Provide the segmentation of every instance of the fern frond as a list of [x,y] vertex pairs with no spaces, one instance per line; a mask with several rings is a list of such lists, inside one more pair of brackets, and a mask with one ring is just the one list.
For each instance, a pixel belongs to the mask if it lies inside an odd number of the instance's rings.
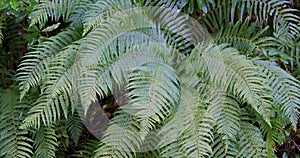
[[35,145],[34,143],[35,149],[34,157],[35,156],[38,158],[43,158],[47,157],[52,158],[56,157],[55,154],[58,145],[57,144],[57,135],[55,132],[55,127],[54,125],[51,125],[47,126],[43,126],[37,131],[33,134]]
[[214,135],[214,139],[212,144],[211,144],[213,151],[211,158],[212,157],[235,157],[239,151],[238,143],[236,137],[230,137],[227,135],[219,134],[215,133]]
[[160,157],[160,152],[158,146],[157,146],[160,141],[160,137],[158,136],[156,131],[153,131],[147,135],[144,142],[143,142],[138,150],[137,154],[136,152],[136,157],[139,158],[153,158]]
[[248,20],[243,21],[245,22],[239,21],[234,24],[232,23],[229,24],[217,31],[212,35],[216,43],[228,43],[232,46],[236,48],[243,53],[247,53],[247,55],[256,56],[263,53],[264,49],[266,49],[270,47],[274,48],[281,46],[281,44],[277,42],[274,38],[268,37],[262,37],[269,27],[265,27],[265,28],[258,31],[256,27],[257,23],[258,22],[252,23]]
[[239,120],[240,115],[240,111],[239,104],[235,99],[233,96],[229,96],[225,91],[214,89],[212,90],[210,105],[213,110],[216,113],[212,113],[213,117],[216,121],[216,129],[218,134],[227,136],[227,138],[231,138],[235,137],[240,128],[239,125],[240,118]]
[[22,130],[18,127],[21,125],[24,118],[30,106],[30,102],[24,99],[21,103],[19,100],[19,94],[16,86],[15,88],[11,88],[0,92],[0,108],[1,106],[0,115],[0,156],[9,157],[18,157],[27,158],[31,157],[32,153],[33,153],[32,140],[28,135],[28,130]]
[[[91,66],[86,69],[81,67],[80,71],[82,75],[79,79],[80,84],[79,88],[79,92],[81,99],[81,103],[85,111],[87,110],[91,101],[95,101],[97,99],[96,94],[100,96],[100,100],[110,92],[114,92],[112,87],[113,81],[118,87],[125,87],[128,76],[127,74],[130,68],[136,67],[149,62],[163,62],[161,58],[157,54],[168,51],[158,43],[153,43],[151,44],[141,44],[140,46],[136,46],[132,48],[124,48],[125,51],[118,52],[113,56],[109,55],[110,51],[108,52],[102,52],[98,54],[100,59],[99,63],[94,66]],[[120,39],[126,38],[128,41],[128,35],[132,37],[136,37],[136,35],[129,33]],[[117,42],[121,51],[122,46],[126,46],[124,44]],[[140,35],[139,39],[143,39]],[[146,35],[145,41],[148,37]],[[92,62],[88,63],[92,65]]]
[[245,122],[241,121],[243,122],[240,122],[241,127],[241,131],[239,135],[237,136],[238,140],[239,148],[239,152],[237,155],[237,157],[261,157],[267,157],[265,141],[264,141],[260,131],[258,128],[253,125],[249,123]]
[[268,80],[267,84],[272,88],[272,95],[274,100],[275,106],[276,107],[284,112],[284,113],[289,119],[292,124],[296,129],[298,122],[299,118],[300,98],[300,82],[295,78],[291,75],[289,74],[278,66],[273,63],[267,61],[255,60],[254,60],[261,68],[263,72],[267,75]]
[[111,125],[108,127],[103,136],[102,142],[104,142],[99,145],[99,147],[95,152],[95,156],[93,157],[126,157],[130,158],[135,156],[135,151],[139,148],[142,143],[140,136],[139,129],[140,131],[140,126],[139,122],[136,117],[133,116],[123,112],[122,113],[118,113],[113,119]]
[[260,130],[261,128],[262,133],[265,137],[266,146],[266,150],[268,155],[268,157],[276,157],[275,154],[276,144],[281,144],[284,142],[281,142],[282,138],[282,136],[280,132],[277,131],[283,131],[284,129],[284,125],[286,125],[285,120],[285,119],[281,117],[285,114],[278,112],[279,110],[276,112],[278,113],[276,118],[272,118],[271,120],[272,128],[268,127],[270,126],[262,122],[260,123],[261,125]]
[[160,133],[162,136],[159,146],[163,147],[161,153],[162,157],[210,157],[212,150],[209,144],[210,144],[213,138],[212,130],[215,122],[213,118],[210,113],[212,112],[207,109],[207,105],[202,101],[198,99],[198,93],[189,89],[182,92],[182,98],[181,103],[176,114],[169,123],[162,127],[162,129]]
[[[300,18],[295,14],[298,10],[291,8],[291,2],[287,0],[245,0],[239,1],[233,0],[227,1],[229,0],[223,0],[216,3],[206,3],[207,8],[208,12],[203,19],[205,23],[210,29],[217,30],[221,29],[222,25],[227,24],[231,22],[234,23],[237,16],[241,20],[245,20],[245,16],[250,19],[254,14],[259,21],[268,23],[273,23],[273,28],[275,29],[275,33],[279,29],[283,27],[288,27],[288,33],[287,38],[294,38],[295,34],[299,34],[299,27],[297,26]],[[271,22],[270,19],[274,19]]]
[[62,32],[55,36],[51,37],[40,45],[35,48],[34,51],[32,51],[26,54],[17,71],[18,71],[17,78],[19,82],[21,94],[21,99],[31,87],[34,87],[40,84],[43,80],[46,73],[46,69],[48,69],[48,65],[50,60],[52,60],[55,56],[57,54],[60,52],[73,42],[77,40],[81,37],[80,29],[69,29],[67,30]]
[[[197,113],[193,113],[194,117],[191,121],[189,128],[183,136],[184,141],[183,141],[179,143],[183,146],[181,147],[186,151],[186,155],[194,157],[206,157],[210,156],[212,152],[212,148],[209,144],[213,141],[213,132],[212,134],[213,127],[215,122],[213,117],[211,116],[210,111],[207,110],[202,113],[202,118],[197,118],[199,117]],[[198,107],[199,109],[202,108],[203,107]],[[199,110],[198,109],[194,109],[197,110]]]
[[40,28],[44,27],[44,26],[48,21],[57,22],[62,18],[65,21],[67,21],[71,14],[74,10],[75,7],[79,1],[77,0],[62,0],[64,1],[58,0],[41,0],[39,4],[34,8],[34,10],[31,14],[31,21],[30,26],[32,26],[38,23],[40,24]]
[[[131,72],[129,76],[129,82],[127,88],[130,91],[128,95],[130,101],[121,107],[122,111],[128,112],[130,114],[118,114],[113,120],[113,122],[109,128],[105,132],[103,141],[104,145],[97,150],[96,156],[124,156],[128,157],[133,156],[129,152],[135,153],[141,146],[145,140],[148,133],[157,127],[153,124],[163,121],[169,114],[169,109],[176,105],[179,99],[178,81],[176,75],[170,68],[165,65],[156,63],[150,63],[139,67],[138,67]],[[121,135],[117,134],[121,131]]]
[[83,128],[82,120],[77,112],[76,111],[73,115],[69,116],[67,120],[66,121],[66,126],[69,133],[71,137],[75,143],[76,146],[80,138]]
[[156,63],[149,63],[133,70],[129,75],[129,82],[127,88],[129,91],[128,95],[129,99],[128,105],[123,106],[122,109],[127,110],[136,116],[141,120],[141,126],[142,132],[148,133],[150,130],[155,129],[155,124],[158,124],[164,121],[166,117],[170,116],[170,110],[176,106],[180,100],[180,96],[179,81],[177,76],[174,72],[173,69],[165,65]]
[[[73,81],[76,76],[73,76],[73,73],[77,67],[73,65],[76,57],[77,50],[79,46],[75,43],[67,47],[62,51],[55,54],[56,58],[52,59],[49,59],[48,64],[49,68],[45,69],[45,74],[43,77],[44,83],[41,89],[42,92],[32,108],[29,112],[30,114],[24,121],[22,128],[26,128],[34,125],[37,129],[42,124],[49,125],[55,122],[56,120],[61,118],[61,113],[66,119],[68,112],[68,108],[70,104],[73,112],[76,106],[74,97],[69,97],[74,94],[75,91],[72,86],[74,85]],[[27,81],[24,82],[28,83]]]
[[114,14],[123,10],[129,9],[133,9],[132,8],[123,8],[126,7],[125,5],[121,5],[121,2],[126,3],[128,3],[127,6],[127,7],[131,6],[132,7],[134,6],[128,5],[130,4],[130,0],[129,2],[127,1],[105,0],[101,0],[103,1],[97,1],[96,3],[89,5],[89,9],[84,15],[84,21],[83,19],[84,26],[84,30],[83,34],[85,34],[89,31],[98,26],[107,18],[112,14]]
[[239,55],[236,49],[232,48],[228,48],[223,44],[215,46],[213,45],[208,45],[208,47],[200,45],[194,53],[197,56],[201,55],[207,66],[211,81],[215,86],[219,87],[223,87],[226,91],[230,91],[242,101],[249,103],[254,110],[263,117],[264,120],[270,124],[270,115],[271,101],[270,103],[271,94],[268,89],[268,86],[265,85],[265,78],[264,74],[260,73],[258,68],[249,60],[248,60],[243,56]]
[[4,26],[5,22],[2,17],[1,15],[0,17],[0,46],[2,46],[3,35],[2,31],[5,27]]

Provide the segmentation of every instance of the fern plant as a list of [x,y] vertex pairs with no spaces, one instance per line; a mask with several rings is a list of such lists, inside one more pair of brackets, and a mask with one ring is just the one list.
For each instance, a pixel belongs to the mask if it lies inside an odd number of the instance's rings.
[[[96,157],[274,157],[275,143],[280,144],[280,131],[289,123],[296,129],[299,120],[300,92],[299,81],[280,67],[281,61],[271,61],[271,54],[275,49],[281,54],[288,54],[287,64],[297,66],[298,53],[288,53],[291,49],[299,49],[299,45],[284,45],[283,41],[299,42],[299,18],[289,1],[275,0],[270,1],[264,0],[220,1],[206,0],[185,2],[184,0],[168,1],[83,0],[79,1],[67,0],[40,1],[31,15],[30,26],[38,25],[40,30],[47,30],[51,36],[43,39],[25,55],[17,71],[20,94],[14,95],[14,102],[24,103],[31,89],[36,88],[40,91],[37,98],[30,99],[30,106],[21,106],[27,110],[18,110],[19,106],[9,105],[17,110],[12,113],[7,106],[13,102],[4,103],[9,90],[0,93],[3,97],[1,115],[6,121],[1,126],[0,146],[13,147],[8,150],[1,150],[1,155],[16,157],[56,157],[58,152],[57,134],[56,129],[60,120],[65,120],[68,132],[77,145],[83,128],[79,118],[86,118],[92,103],[100,103],[110,95],[125,91],[124,101],[112,115],[110,122],[101,139],[91,141],[74,155],[83,157],[87,155]],[[181,13],[180,10],[190,13],[197,21]]]

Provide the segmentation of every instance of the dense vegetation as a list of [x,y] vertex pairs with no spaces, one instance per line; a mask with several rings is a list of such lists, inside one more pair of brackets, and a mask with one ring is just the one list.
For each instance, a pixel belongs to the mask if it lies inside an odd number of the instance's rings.
[[300,150],[299,127],[300,87],[300,34],[299,1],[280,0],[161,0],[41,0],[1,0],[0,5],[0,77],[0,156],[8,157],[161,157],[299,157]]

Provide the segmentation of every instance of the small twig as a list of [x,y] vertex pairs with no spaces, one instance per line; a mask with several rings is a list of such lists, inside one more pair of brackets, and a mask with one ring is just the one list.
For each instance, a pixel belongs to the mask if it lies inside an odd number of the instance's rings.
[[300,150],[300,148],[299,147],[293,139],[292,141],[295,145],[297,148],[299,152]]

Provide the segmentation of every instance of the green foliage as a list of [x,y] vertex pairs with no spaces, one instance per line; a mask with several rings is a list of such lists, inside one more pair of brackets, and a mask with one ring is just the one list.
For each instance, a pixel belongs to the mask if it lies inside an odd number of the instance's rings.
[[71,116],[66,120],[66,124],[67,130],[73,140],[76,146],[78,144],[83,128],[82,120],[81,119],[78,113],[73,113],[75,114],[70,114]]
[[34,133],[33,138],[34,136],[34,145],[36,149],[36,152],[34,153],[34,157],[55,157],[55,152],[57,149],[57,136],[55,132],[55,129],[53,125],[49,125],[51,126],[43,127],[42,127]]
[[[1,45],[3,55],[7,50],[19,57],[23,56],[16,75],[19,86],[2,86],[0,105],[0,155],[8,157],[57,157],[70,149],[73,144],[77,150],[73,156],[86,157],[274,157],[275,144],[283,143],[280,132],[289,123],[296,130],[299,120],[300,96],[300,82],[287,71],[295,71],[299,66],[299,18],[297,10],[292,8],[288,0],[226,0],[218,1],[208,0],[190,1],[184,0],[172,1],[82,0],[43,0],[37,4],[31,0],[24,2],[28,9],[15,0],[0,2],[0,11],[12,11],[14,15],[0,19],[0,38],[4,39]],[[102,103],[108,96],[125,91],[124,105],[119,105],[111,117],[109,125],[104,132],[101,141],[88,137],[82,142],[84,128],[81,119],[87,116],[93,102]],[[33,31],[32,37],[17,36],[19,25],[18,20],[22,21],[21,13],[30,13],[29,28],[21,31]],[[8,60],[11,56],[4,56],[1,65],[1,76],[10,76],[3,73],[5,69],[14,69],[17,60],[12,63]],[[180,13],[180,10],[193,16],[212,34],[212,38],[208,37],[206,32],[199,24],[191,23],[190,19]],[[26,52],[18,51],[25,47],[26,42],[36,44]],[[25,41],[34,37],[40,37],[35,41]],[[31,89],[37,89],[38,93],[32,93]],[[279,66],[285,65],[285,70]]]
[[16,86],[11,86],[11,88],[5,90],[1,90],[0,95],[0,104],[1,108],[0,117],[0,132],[1,130],[0,137],[0,155],[7,157],[29,157],[33,153],[33,149],[32,144],[33,140],[28,137],[29,130],[21,130],[20,127],[28,110],[30,107],[30,101],[25,99],[21,101],[19,99],[19,94],[18,90]]

